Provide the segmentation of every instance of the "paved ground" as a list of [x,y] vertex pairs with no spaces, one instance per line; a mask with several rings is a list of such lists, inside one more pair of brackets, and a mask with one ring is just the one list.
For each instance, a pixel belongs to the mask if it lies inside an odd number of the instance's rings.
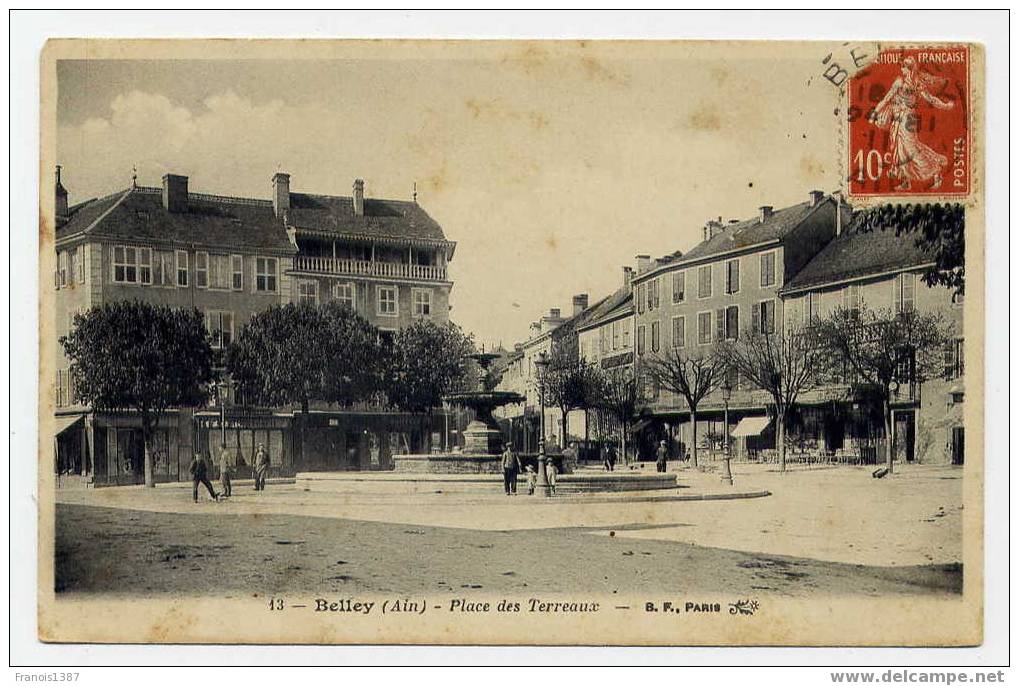
[[[789,595],[959,592],[961,584],[961,471],[949,468],[907,468],[888,480],[872,480],[867,469],[819,469],[779,474],[740,464],[735,472],[739,488],[765,488],[774,494],[768,498],[707,502],[584,502],[582,497],[554,501],[480,494],[468,499],[448,494],[342,496],[304,492],[295,486],[279,486],[262,493],[239,489],[231,502],[191,504],[189,488],[163,486],[154,490],[132,487],[59,492],[57,511],[57,589],[68,592],[162,593],[183,592],[237,596],[252,593],[310,593],[457,592],[461,589],[483,589],[487,592],[679,592],[751,590]],[[717,487],[716,475],[683,473],[680,481],[692,489]]]

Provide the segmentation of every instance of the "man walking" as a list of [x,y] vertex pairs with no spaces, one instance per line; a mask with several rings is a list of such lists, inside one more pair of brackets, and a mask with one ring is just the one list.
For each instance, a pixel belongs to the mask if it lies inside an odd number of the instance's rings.
[[259,442],[255,455],[253,467],[254,469],[255,491],[263,491],[265,488],[265,484],[270,464],[270,457],[263,444]]
[[551,495],[555,495],[556,493],[558,470],[553,456],[551,455],[545,457],[546,467],[546,476]]
[[610,442],[608,442],[604,450],[604,464],[606,471],[614,471],[614,467],[616,460],[616,454],[614,444]]
[[666,441],[664,439],[660,441],[656,454],[656,471],[662,473],[666,472],[667,462],[667,453],[668,453]]
[[217,502],[218,498],[208,478],[208,465],[201,453],[195,453],[194,457],[189,466],[189,471],[192,476],[193,484],[193,502],[198,503],[199,484],[204,484],[213,500]]
[[511,445],[507,445],[502,455],[502,464],[504,479],[504,489],[507,496],[516,494],[517,487],[516,486],[517,475],[520,470],[520,460]]
[[220,460],[220,477],[223,495],[228,498],[232,496],[232,476],[233,468],[230,450],[224,447],[221,453]]

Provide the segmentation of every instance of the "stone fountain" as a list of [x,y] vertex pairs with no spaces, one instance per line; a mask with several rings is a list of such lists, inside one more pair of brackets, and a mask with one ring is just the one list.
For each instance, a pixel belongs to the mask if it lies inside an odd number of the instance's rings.
[[481,352],[470,355],[480,368],[481,378],[478,390],[453,393],[444,398],[449,404],[472,410],[475,415],[464,431],[464,446],[461,452],[424,455],[394,455],[394,470],[400,472],[451,473],[495,473],[501,471],[501,454],[504,448],[503,434],[493,414],[494,409],[505,405],[524,402],[526,397],[514,392],[493,390],[486,387],[489,366],[499,355]]

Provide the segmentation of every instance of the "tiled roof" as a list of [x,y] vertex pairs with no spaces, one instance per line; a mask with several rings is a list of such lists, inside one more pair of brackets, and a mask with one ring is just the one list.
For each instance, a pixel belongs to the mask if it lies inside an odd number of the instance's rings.
[[633,302],[632,287],[624,286],[587,310],[591,314],[577,328],[588,328],[607,318],[617,315],[629,309],[632,310]]
[[348,196],[331,196],[291,193],[290,198],[291,207],[288,216],[288,222],[298,229],[340,234],[376,235],[394,238],[410,238],[424,240],[444,241],[445,237],[439,224],[426,213],[417,202],[364,198],[364,216],[355,216],[353,209],[353,199]]
[[834,201],[830,197],[815,205],[808,201],[785,208],[774,210],[768,218],[763,222],[757,217],[727,224],[711,238],[701,242],[685,253],[679,256],[668,256],[658,259],[650,270],[636,276],[637,279],[642,279],[660,267],[667,265],[694,263],[712,256],[760,244],[782,239],[797,227],[816,209]]
[[849,228],[830,242],[789,281],[781,291],[787,292],[910,267],[915,267],[932,262],[934,257],[916,246],[915,239],[912,235],[897,236],[894,230],[861,231],[859,227],[862,214],[858,213],[850,224]]
[[170,213],[163,208],[160,188],[133,188],[99,199],[80,204],[71,209],[69,220],[56,231],[58,241],[83,233],[91,237],[115,240],[131,240],[178,245],[192,245],[223,249],[252,249],[282,252],[297,252],[281,222],[277,220],[270,201],[191,194],[187,211]]

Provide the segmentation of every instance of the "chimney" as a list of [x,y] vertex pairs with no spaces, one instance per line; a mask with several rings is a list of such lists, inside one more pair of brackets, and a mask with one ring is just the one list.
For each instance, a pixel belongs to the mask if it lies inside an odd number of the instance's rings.
[[633,276],[633,268],[628,266],[622,266],[622,285],[625,287],[630,287]]
[[55,215],[58,220],[66,218],[68,213],[68,195],[67,191],[63,186],[61,182],[61,166],[57,165],[55,169]]
[[640,274],[646,271],[650,268],[651,261],[650,260],[650,255],[638,255],[635,257],[636,261],[636,273]]
[[162,179],[162,199],[164,208],[169,212],[175,213],[186,212],[188,208],[188,177],[186,176],[171,174],[165,174]]
[[561,319],[561,312],[560,308],[550,308],[549,315],[549,319]]
[[764,223],[766,221],[772,216],[773,212],[773,207],[766,205],[759,208],[759,219],[760,223]]
[[810,202],[810,206],[815,207],[822,201],[825,195],[823,191],[817,190],[813,190],[809,192]]
[[364,216],[364,180],[359,178],[354,180],[353,189],[353,210],[355,216]]
[[716,236],[724,227],[720,216],[716,219],[709,220],[706,224],[704,230],[704,240],[707,241]]
[[282,172],[278,172],[272,176],[273,196],[273,205],[274,213],[277,218],[282,218],[290,210],[290,175]]
[[577,316],[582,312],[587,309],[589,301],[587,293],[574,295],[572,300],[573,310],[573,316]]

